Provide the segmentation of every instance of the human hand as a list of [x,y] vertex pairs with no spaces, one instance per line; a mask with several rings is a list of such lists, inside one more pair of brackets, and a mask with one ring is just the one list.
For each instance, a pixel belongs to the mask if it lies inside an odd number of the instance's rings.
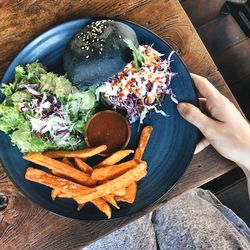
[[239,165],[250,179],[250,127],[248,123],[233,104],[214,87],[206,78],[193,74],[190,75],[194,81],[196,87],[200,93],[204,98],[201,99],[210,115],[210,117],[203,113],[196,107],[188,103],[178,103],[177,108],[181,115],[188,121],[197,127],[205,137],[196,147],[196,153],[200,152],[203,149],[210,144],[224,157],[233,161]]

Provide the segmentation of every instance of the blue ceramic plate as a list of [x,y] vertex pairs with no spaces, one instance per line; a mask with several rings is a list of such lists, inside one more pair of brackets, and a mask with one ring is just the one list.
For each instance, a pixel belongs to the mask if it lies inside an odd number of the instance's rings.
[[[198,130],[188,123],[178,114],[175,104],[167,95],[162,104],[162,109],[168,114],[168,118],[155,113],[145,120],[144,125],[148,124],[153,126],[153,132],[143,158],[148,162],[148,173],[146,177],[139,182],[139,188],[135,203],[131,206],[121,202],[121,210],[112,209],[112,218],[125,217],[145,209],[160,200],[163,195],[170,190],[183,173],[191,160],[197,140]],[[17,147],[13,146],[8,135],[0,133],[0,157],[7,172],[12,180],[23,193],[32,200],[44,208],[63,216],[84,220],[105,220],[105,216],[90,204],[85,205],[81,211],[77,213],[75,201],[69,199],[59,199],[52,201],[50,195],[50,188],[25,180],[24,177],[25,170],[30,163],[22,159],[22,155]],[[85,18],[68,22],[55,27],[42,34],[27,45],[16,57],[8,68],[3,77],[2,82],[7,83],[13,81],[15,66],[19,64],[23,65],[34,61],[38,59],[51,71],[60,73],[64,73],[62,66],[62,58],[65,46],[74,34],[79,31],[82,27],[93,21],[93,18]],[[191,79],[189,73],[180,58],[175,53],[172,58],[171,68],[173,72],[179,73],[172,79],[171,86],[179,101],[187,101],[197,106],[197,96]],[[122,21],[135,30],[140,44],[146,44],[150,45],[154,44],[154,48],[167,57],[172,50],[162,39],[148,30],[140,26],[130,22]],[[138,122],[132,125],[132,132],[131,141],[127,148],[135,149],[140,132],[138,134]],[[0,103],[4,97],[0,96]]]

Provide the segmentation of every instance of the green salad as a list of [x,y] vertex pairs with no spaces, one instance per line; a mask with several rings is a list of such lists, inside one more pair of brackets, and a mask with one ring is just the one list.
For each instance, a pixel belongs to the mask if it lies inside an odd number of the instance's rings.
[[95,94],[95,86],[87,91],[82,91],[72,85],[70,81],[64,76],[60,76],[47,70],[40,62],[34,62],[25,66],[17,66],[15,70],[15,75],[14,82],[2,85],[1,90],[5,97],[4,101],[0,105],[0,130],[10,135],[13,144],[17,145],[20,150],[24,153],[34,151],[42,152],[48,149],[58,150],[59,149],[75,149],[84,147],[84,142],[83,138],[84,128],[88,120],[92,116],[97,102]]

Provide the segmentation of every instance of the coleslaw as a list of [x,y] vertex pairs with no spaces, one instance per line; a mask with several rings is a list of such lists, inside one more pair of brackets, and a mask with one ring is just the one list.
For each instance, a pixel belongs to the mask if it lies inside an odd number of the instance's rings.
[[171,80],[175,74],[170,70],[171,57],[175,51],[171,52],[167,59],[162,59],[162,55],[150,46],[146,45],[139,46],[139,52],[143,59],[143,65],[139,69],[135,63],[136,59],[125,66],[124,70],[111,78],[96,89],[97,99],[101,94],[113,105],[114,109],[125,109],[127,113],[127,117],[131,123],[139,119],[141,124],[148,113],[152,110],[165,116],[166,114],[163,110],[159,110],[157,107],[161,102],[162,97],[167,94],[170,95],[172,100],[177,103],[178,102],[170,86]]

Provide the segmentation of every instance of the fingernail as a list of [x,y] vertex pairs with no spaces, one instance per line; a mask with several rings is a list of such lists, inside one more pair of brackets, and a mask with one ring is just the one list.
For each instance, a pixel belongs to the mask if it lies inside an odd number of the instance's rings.
[[179,103],[177,106],[178,111],[179,111],[181,114],[183,110],[186,106],[186,104],[185,103]]

